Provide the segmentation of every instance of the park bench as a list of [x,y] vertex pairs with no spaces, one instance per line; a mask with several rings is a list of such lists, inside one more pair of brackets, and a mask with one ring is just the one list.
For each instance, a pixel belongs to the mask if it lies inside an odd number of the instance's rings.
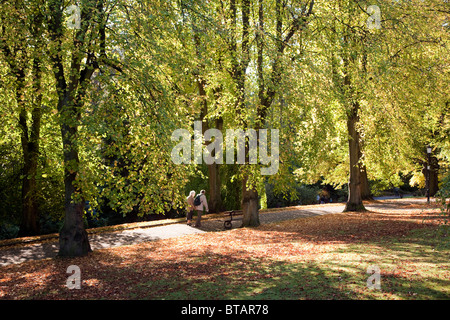
[[233,211],[228,211],[224,213],[225,215],[229,216],[229,219],[225,220],[224,223],[224,228],[228,230],[231,229],[232,229],[232,221],[235,221],[242,220],[242,218],[236,219],[237,216],[242,216],[243,214],[242,210],[231,210]]

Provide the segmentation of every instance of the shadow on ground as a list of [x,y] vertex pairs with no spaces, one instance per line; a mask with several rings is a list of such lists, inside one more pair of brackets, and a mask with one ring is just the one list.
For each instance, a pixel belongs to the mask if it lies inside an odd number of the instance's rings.
[[[40,278],[12,276],[1,283],[0,289],[7,288],[3,298],[52,299],[188,299],[196,300],[215,299],[270,299],[274,300],[319,299],[371,299],[375,298],[398,299],[450,299],[449,292],[441,289],[449,286],[449,281],[438,277],[415,277],[405,273],[397,272],[387,265],[389,256],[377,261],[370,259],[358,261],[335,258],[319,262],[311,259],[299,262],[282,261],[261,256],[253,256],[247,251],[238,247],[233,253],[218,253],[206,247],[201,247],[160,251],[166,253],[161,256],[153,251],[157,248],[149,244],[143,244],[130,255],[123,255],[113,250],[100,250],[87,257],[56,259],[29,264],[28,275],[41,274]],[[411,247],[401,242],[392,241],[381,245],[381,249],[400,255],[405,254],[407,259],[414,257],[421,257],[424,263],[440,263],[430,251],[422,252],[428,245],[419,243],[411,253]],[[372,290],[367,287],[367,267],[375,262],[381,266],[381,290]],[[80,266],[82,280],[81,289],[70,290],[66,286],[68,275],[65,268],[70,265]],[[363,247],[354,248],[353,253],[363,256],[367,253]]]

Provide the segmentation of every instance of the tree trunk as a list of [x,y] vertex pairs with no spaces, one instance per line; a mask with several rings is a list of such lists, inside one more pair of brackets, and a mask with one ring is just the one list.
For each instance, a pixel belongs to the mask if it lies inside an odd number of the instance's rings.
[[[209,213],[215,213],[219,212],[223,210],[223,206],[221,194],[220,164],[215,163],[211,163],[213,164],[208,165],[209,191],[210,198],[209,203]],[[216,129],[222,131],[223,127],[223,120],[219,117],[216,121]],[[212,154],[213,158],[216,154]]]
[[256,227],[260,225],[258,205],[258,191],[254,188],[247,188],[246,184],[248,180],[244,178],[242,188],[242,204],[243,216],[242,227]]
[[[88,253],[92,251],[89,242],[87,233],[84,227],[83,217],[84,202],[80,202],[75,203],[71,203],[65,207],[65,216],[64,223],[59,235],[59,243],[60,247],[58,255],[64,257],[75,257],[87,255]],[[66,192],[66,197],[71,192]]]
[[[246,185],[249,177],[250,177],[250,173],[246,172],[242,182],[242,202],[243,218],[241,227],[256,227],[260,225],[259,214],[259,205],[258,192],[256,186],[254,185],[250,187]],[[248,141],[245,141],[245,167],[249,162],[249,145]],[[256,128],[256,133],[258,144],[259,146],[259,127]]]
[[[241,227],[255,227],[260,226],[258,202],[258,194],[257,190],[254,186],[250,188],[246,185],[250,174],[246,173],[242,182],[242,202],[241,204],[243,212],[243,218]],[[258,18],[258,27],[259,29],[256,34],[256,39],[258,55],[257,60],[258,86],[259,88],[258,92],[259,104],[263,103],[265,87],[262,69],[263,71],[263,44],[262,35],[264,28],[264,24],[263,5],[261,0],[259,1]],[[244,21],[243,36],[248,34],[248,19],[249,11],[243,11],[243,23]],[[248,163],[248,156],[249,148],[247,140],[245,143],[245,162]],[[242,95],[238,110],[243,110],[245,107],[244,98]],[[259,142],[258,127],[261,127],[261,121],[265,120],[263,116],[262,119],[258,119],[256,131]],[[248,56],[248,46],[243,52]],[[259,106],[257,112],[259,114],[261,109]],[[245,66],[245,69],[248,65],[248,60]],[[244,74],[241,78],[245,79]],[[242,93],[244,92],[242,84]]]
[[[365,211],[365,210],[362,200],[361,169],[361,156],[360,135],[358,131],[357,125],[359,122],[359,111],[360,107],[358,99],[358,94],[353,86],[350,71],[352,63],[355,63],[355,58],[350,55],[342,57],[344,74],[341,92],[344,99],[344,103],[348,106],[347,117],[348,142],[349,146],[349,172],[348,195],[348,199],[345,207],[344,212],[351,211]],[[349,45],[349,40],[347,35],[344,35],[343,39],[345,44]]]
[[[214,213],[219,212],[222,208],[221,188],[220,171],[220,165],[215,162],[211,164],[207,164],[208,172],[209,194],[209,198],[208,205],[210,213]],[[209,129],[209,124],[205,121],[203,121],[208,112],[207,107],[208,106],[207,101],[206,93],[204,87],[204,82],[202,79],[198,79],[197,84],[198,82],[199,93],[203,100],[202,103],[202,110],[200,115],[200,119],[202,122],[202,133],[204,136],[205,131]],[[216,128],[221,131],[223,126],[223,120],[219,117],[216,121]],[[213,158],[215,155],[215,151],[211,155]],[[205,143],[208,145],[210,142]]]
[[22,218],[18,234],[18,237],[39,235],[40,231],[39,222],[39,213],[37,199],[37,186],[36,182],[37,164],[37,154],[38,150],[36,150],[36,154],[34,154],[27,159],[25,161],[23,172],[24,177],[22,181]]
[[[429,189],[429,193],[430,197],[433,197],[439,190],[439,184],[438,186],[439,181],[438,177],[439,169],[438,159],[435,157],[430,157],[430,164],[428,164],[428,161],[424,162],[422,162],[422,171],[421,171],[425,178],[426,183],[428,180],[428,185],[425,186],[426,189]],[[427,166],[430,165],[430,170],[428,173]]]
[[360,154],[359,149],[359,134],[357,130],[356,125],[359,119],[358,114],[359,104],[356,102],[352,104],[352,109],[348,117],[347,121],[347,125],[349,137],[349,155],[350,169],[348,189],[349,194],[347,202],[345,207],[344,212],[351,211],[365,211],[365,209],[362,201],[361,184]]
[[[240,116],[245,108],[245,85],[246,75],[245,75],[250,59],[249,52],[250,10],[250,0],[242,0],[242,59],[240,72],[238,73],[237,80],[238,85],[237,88],[240,89],[240,96],[238,100],[238,115]],[[242,180],[242,204],[243,216],[242,227],[255,227],[259,225],[258,194],[256,188],[248,188],[247,183],[249,177],[247,172]],[[248,155],[249,149],[248,144],[246,141],[245,146],[246,164],[248,161]],[[243,126],[247,126],[246,121],[241,119]]]
[[[11,19],[16,21],[17,29],[11,41],[3,41],[8,37],[0,39],[0,50],[3,54],[16,80],[15,97],[19,112],[18,121],[23,156],[22,181],[22,216],[18,236],[27,236],[39,234],[39,214],[38,210],[36,177],[39,152],[42,96],[41,87],[41,61],[43,44],[42,33],[42,23],[44,19],[42,12],[33,7],[35,13],[30,19],[31,24],[25,23],[25,14],[23,10],[34,4],[15,1],[12,5]],[[27,79],[27,64],[32,56],[32,63],[31,78]],[[31,110],[32,117],[30,128],[28,119],[28,110]],[[31,87],[32,91],[28,92],[27,87]],[[30,99],[26,99],[26,95],[30,95]]]
[[361,198],[364,200],[372,200],[373,198],[371,192],[367,174],[366,167],[367,166],[363,165],[361,167],[361,177],[360,175],[361,181]]
[[59,235],[59,256],[70,257],[83,256],[92,251],[89,242],[87,233],[84,227],[83,215],[85,204],[84,199],[79,199],[80,195],[80,191],[75,184],[79,168],[79,163],[78,150],[74,143],[77,135],[77,128],[66,124],[62,124],[61,129],[63,140],[65,169],[64,172],[65,196],[65,212],[64,223]]
[[[81,190],[76,184],[79,171],[79,152],[78,145],[79,141],[78,132],[78,128],[81,118],[81,104],[82,99],[85,95],[85,81],[89,81],[95,68],[92,68],[88,71],[84,70],[80,72],[80,78],[72,81],[71,85],[67,87],[65,83],[59,83],[60,93],[58,104],[58,111],[60,118],[60,124],[63,145],[64,169],[65,201],[65,212],[64,223],[59,235],[59,256],[70,257],[83,256],[92,251],[90,246],[88,237],[84,227],[83,216],[85,205]],[[79,70],[79,64],[72,65],[72,70]],[[57,64],[59,72],[62,71],[61,65]]]

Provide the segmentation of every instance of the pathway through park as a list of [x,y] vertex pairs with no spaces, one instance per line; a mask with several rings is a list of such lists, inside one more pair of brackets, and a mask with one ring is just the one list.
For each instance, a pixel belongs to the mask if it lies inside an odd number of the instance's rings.
[[[224,214],[223,218],[209,218],[206,216],[202,221],[202,226],[198,228],[188,226],[184,223],[174,223],[166,225],[143,228],[136,228],[128,230],[90,234],[89,238],[92,250],[135,244],[143,242],[170,238],[211,231],[224,231],[223,222],[227,218]],[[56,257],[59,247],[57,238],[40,242],[27,244],[17,244],[13,246],[0,247],[0,266],[21,263],[27,261]],[[344,204],[340,203],[332,204],[312,206],[300,206],[259,213],[261,225],[274,222],[321,215],[342,212],[344,208]],[[423,209],[412,209],[407,206],[416,203],[423,203],[427,200],[423,198],[409,198],[407,199],[376,199],[378,200],[365,205],[367,209],[371,211],[385,210],[396,211],[394,210],[421,211]],[[233,222],[233,228],[238,227],[242,222],[238,220]]]

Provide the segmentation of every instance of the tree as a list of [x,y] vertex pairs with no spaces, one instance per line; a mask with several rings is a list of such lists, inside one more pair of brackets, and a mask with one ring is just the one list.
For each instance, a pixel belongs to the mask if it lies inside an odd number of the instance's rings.
[[[201,100],[200,103],[201,109],[199,117],[200,121],[202,121],[202,133],[203,135],[212,125],[221,132],[223,128],[223,120],[219,113],[214,119],[209,120],[207,117],[209,110],[208,112],[209,101],[206,90],[207,83],[205,77],[212,71],[213,65],[209,64],[208,71],[204,59],[203,59],[207,52],[209,37],[204,32],[204,37],[201,36],[200,31],[206,32],[208,24],[199,29],[199,27],[194,11],[191,14],[193,20],[191,23],[192,35],[195,51],[195,55],[198,62],[197,66],[195,67],[194,76],[198,89],[198,93]],[[214,162],[207,165],[208,171],[209,193],[209,212],[213,213],[220,212],[223,208],[221,192],[220,164]],[[220,89],[214,89],[213,99],[217,101],[220,94]],[[209,60],[213,60],[216,64],[216,60],[221,57],[209,56]],[[205,145],[209,145],[213,141],[208,141]],[[212,157],[215,157],[215,150],[213,150]]]
[[363,98],[364,82],[366,75],[367,55],[366,51],[368,32],[360,27],[359,18],[362,12],[359,6],[352,1],[338,1],[330,3],[327,7],[322,8],[322,19],[328,19],[324,34],[322,46],[327,44],[331,47],[323,49],[331,66],[330,74],[337,103],[343,107],[348,137],[348,171],[349,175],[348,186],[348,199],[344,211],[364,211],[363,198],[363,185],[366,198],[369,196],[366,166],[362,163],[363,158],[360,117],[361,107],[361,102]]
[[[279,1],[275,1],[275,8],[261,0],[254,6],[258,16],[253,20],[256,27],[252,27],[250,13],[252,6],[250,1],[243,0],[239,9],[236,2],[231,0],[229,10],[229,20],[230,40],[227,44],[231,67],[229,71],[235,87],[235,101],[237,121],[240,126],[246,128],[253,125],[256,131],[266,127],[266,118],[280,89],[279,84],[283,74],[283,67],[285,51],[299,30],[306,27],[309,18],[312,14],[315,1],[308,1],[302,5],[292,3],[289,11],[286,5]],[[258,201],[258,184],[252,169],[245,165],[243,165],[244,172],[242,176],[242,194],[243,226],[259,226]],[[253,57],[256,62],[257,86],[257,99],[256,103],[249,98],[248,69]],[[252,54],[252,43],[250,41],[254,29],[256,49],[256,58]],[[265,62],[264,56],[266,51],[269,63]],[[238,24],[238,12],[242,13]],[[248,144],[246,144],[246,154],[248,157]],[[269,21],[275,22],[269,25]],[[251,110],[253,104],[255,109]],[[254,179],[249,179],[252,175]]]
[[[377,54],[372,56],[372,65],[373,75],[369,84],[372,97],[364,118],[366,125],[366,158],[370,164],[373,175],[395,184],[399,173],[407,174],[412,173],[414,177],[421,171],[426,161],[425,145],[436,145],[440,135],[439,125],[441,117],[444,112],[447,96],[448,78],[445,73],[448,66],[448,32],[445,27],[445,4],[440,1],[430,1],[426,3],[394,3],[382,7],[384,20],[381,33],[386,38],[377,40]],[[438,167],[438,161],[433,161],[432,167]]]
[[[73,31],[67,29],[63,19],[64,2],[59,0],[49,0],[47,9],[49,17],[48,28],[50,43],[48,53],[52,62],[56,90],[58,98],[57,107],[60,118],[60,127],[63,144],[65,199],[65,214],[63,227],[60,232],[59,241],[60,245],[59,256],[78,256],[85,255],[91,251],[87,233],[84,227],[83,216],[85,205],[81,190],[78,184],[80,159],[78,128],[80,124],[83,102],[91,76],[98,67],[98,58],[103,60],[105,52],[104,36],[106,25],[105,4],[103,0],[96,1],[90,0],[80,1],[80,16],[75,16],[75,24],[80,23],[80,28]],[[70,50],[69,61],[65,61],[66,49]]]
[[[42,111],[42,80],[43,74],[42,69],[45,63],[42,50],[44,43],[42,38],[44,14],[39,7],[43,4],[39,1],[30,3],[22,1],[16,1],[12,3],[6,3],[2,6],[0,29],[2,36],[0,40],[0,49],[14,79],[14,88],[18,114],[18,126],[20,130],[23,161],[22,184],[22,217],[19,232],[19,236],[39,235],[39,211],[37,197],[38,192],[36,179],[38,166],[38,160],[40,149],[40,135]],[[31,121],[28,120],[31,114]]]
[[[370,15],[367,10],[369,2],[335,1],[317,7],[317,19],[313,22],[319,36],[312,40],[311,48],[322,55],[314,61],[321,63],[322,71],[312,68],[311,78],[320,72],[328,75],[315,82],[318,93],[313,98],[326,102],[309,109],[307,115],[313,119],[305,128],[306,139],[300,145],[308,151],[300,157],[311,171],[299,170],[298,174],[311,182],[321,179],[339,185],[345,176],[350,177],[349,194],[352,210],[361,206],[363,194],[362,187],[366,185],[364,177],[382,181],[387,185],[400,186],[400,176],[416,170],[418,159],[423,158],[423,147],[429,139],[423,137],[424,127],[434,128],[432,121],[423,119],[438,109],[437,105],[442,105],[442,91],[445,86],[444,73],[447,56],[442,50],[445,43],[442,31],[443,15],[438,13],[442,4],[437,2],[428,5],[428,10],[421,10],[415,3],[387,4],[380,7],[383,16],[379,30],[366,27]],[[343,149],[342,137],[344,133],[349,137],[346,153]],[[430,92],[439,98],[431,103]],[[329,87],[335,96],[323,93]],[[322,148],[318,147],[312,139],[320,141]],[[332,129],[327,121],[335,124]],[[332,79],[331,88],[328,79]],[[315,129],[311,135],[311,127]]]

